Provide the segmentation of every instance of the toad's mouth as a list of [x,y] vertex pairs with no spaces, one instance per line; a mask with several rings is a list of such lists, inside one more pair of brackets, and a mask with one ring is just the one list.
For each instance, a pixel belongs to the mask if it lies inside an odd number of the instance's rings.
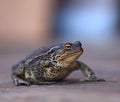
[[74,52],[75,53],[66,54],[62,55],[59,59],[59,61],[64,60],[70,58],[74,60],[79,58],[81,54],[82,56],[83,52],[83,48],[82,50]]

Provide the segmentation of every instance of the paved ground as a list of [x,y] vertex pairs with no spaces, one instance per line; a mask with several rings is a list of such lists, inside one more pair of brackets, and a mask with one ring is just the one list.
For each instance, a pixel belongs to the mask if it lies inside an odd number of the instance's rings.
[[31,87],[27,87],[23,86],[19,87],[14,86],[11,79],[11,68],[10,68],[13,64],[17,62],[25,56],[27,54],[16,54],[0,55],[0,102],[34,102],[32,101],[41,102],[89,102],[120,102],[120,50],[119,48],[116,53],[115,51],[116,51],[115,49],[113,54],[112,49],[110,53],[107,53],[107,50],[105,51],[106,53],[101,52],[89,54],[91,52],[87,52],[86,50],[86,54],[80,59],[90,65],[97,75],[98,76],[103,78],[106,79],[106,82],[91,82],[93,83],[87,82],[81,82],[80,83],[79,78],[84,78],[80,71],[75,72],[73,73],[68,77],[70,84],[66,85],[40,85],[42,86],[32,85]]

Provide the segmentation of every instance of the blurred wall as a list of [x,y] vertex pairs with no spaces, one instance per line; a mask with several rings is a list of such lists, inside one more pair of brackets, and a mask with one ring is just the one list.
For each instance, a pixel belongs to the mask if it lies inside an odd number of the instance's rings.
[[25,46],[29,47],[34,46],[38,44],[39,45],[45,43],[49,40],[51,31],[51,25],[50,27],[52,20],[53,5],[54,0],[0,0],[0,50],[1,48],[15,47]]
[[73,41],[80,40],[87,45],[94,46],[106,46],[112,42],[115,38],[117,34],[117,29],[116,25],[118,24],[118,17],[119,17],[118,13],[118,9],[116,4],[117,2],[117,0],[59,0],[58,9],[56,18],[57,18],[56,22],[57,22],[55,27],[58,34],[63,39],[63,37],[65,41]]

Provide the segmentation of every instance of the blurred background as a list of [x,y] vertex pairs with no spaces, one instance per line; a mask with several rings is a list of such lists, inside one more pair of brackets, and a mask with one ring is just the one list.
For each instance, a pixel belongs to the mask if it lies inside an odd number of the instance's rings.
[[0,50],[8,49],[9,50],[18,49],[22,50],[23,47],[23,49],[36,47],[36,48],[51,42],[62,41],[74,41],[79,40],[85,44],[85,46],[89,44],[91,46],[102,46],[110,43],[116,38],[114,37],[119,38],[120,20],[119,13],[120,5],[119,0],[43,0],[45,1],[37,0],[0,0]]
[[[102,77],[110,81],[120,82],[120,0],[0,0],[0,81],[0,87],[13,87],[12,82],[10,77],[11,71],[11,66],[16,63],[27,55],[34,50],[42,46],[46,46],[55,43],[66,42],[70,41],[73,42],[79,40],[83,43],[84,53],[80,59],[89,65],[96,72],[99,77]],[[75,72],[70,77],[79,79],[80,74]],[[120,89],[119,85],[114,87],[116,90]],[[113,89],[110,87],[108,87],[109,91]],[[107,86],[103,85],[107,90]],[[115,85],[110,85],[113,86]]]

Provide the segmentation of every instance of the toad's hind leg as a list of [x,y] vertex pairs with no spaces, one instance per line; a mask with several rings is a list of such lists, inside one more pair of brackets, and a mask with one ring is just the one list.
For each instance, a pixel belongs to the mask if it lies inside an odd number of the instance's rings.
[[17,75],[12,75],[12,78],[15,85],[18,86],[23,85],[30,86],[30,83],[16,76]]
[[25,85],[29,86],[31,84],[25,80],[24,79],[24,75],[25,69],[23,64],[17,64],[19,65],[14,65],[12,68],[12,79],[14,83],[16,86]]

